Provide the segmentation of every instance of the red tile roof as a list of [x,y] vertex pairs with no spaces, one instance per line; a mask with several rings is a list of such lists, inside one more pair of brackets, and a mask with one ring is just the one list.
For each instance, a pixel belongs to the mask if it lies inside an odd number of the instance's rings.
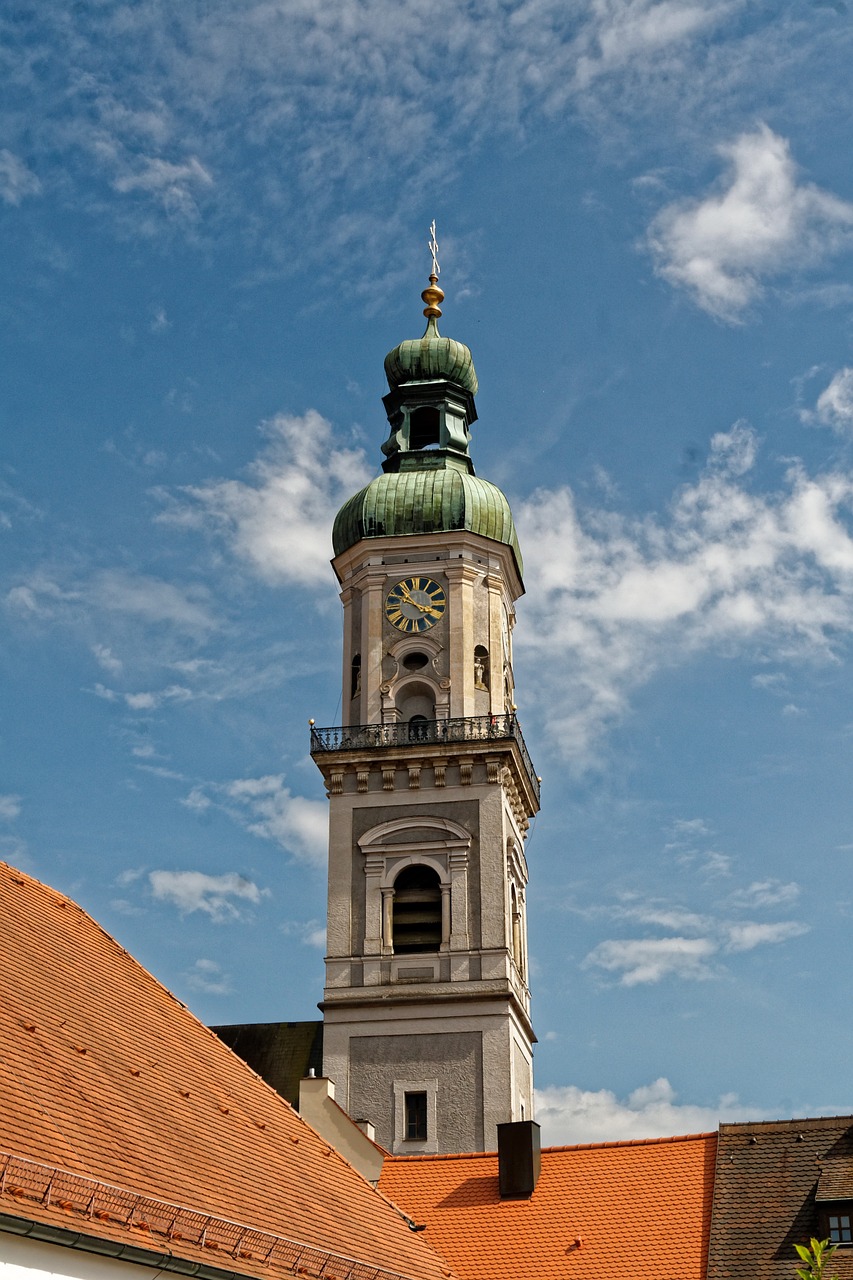
[[[441,1280],[452,1274],[400,1215],[272,1090],[70,899],[0,862],[0,1086],[4,1102],[0,1115],[0,1153],[0,1170],[0,1213],[178,1254],[250,1275],[275,1276],[276,1269],[318,1274],[318,1255],[306,1253],[301,1260],[276,1236],[408,1277]],[[348,1274],[342,1265],[327,1267],[327,1277]],[[69,1173],[55,1178],[46,1195],[52,1168]],[[176,1220],[170,1207],[192,1210]],[[271,1246],[273,1267],[261,1264]],[[148,1197],[131,1212],[136,1196]]]
[[708,1246],[716,1134],[701,1134],[678,1138],[543,1149],[539,1182],[530,1200],[500,1200],[495,1153],[438,1157],[396,1157],[385,1160],[379,1188],[426,1228],[425,1236],[464,1280],[612,1280],[616,1277],[648,1277],[652,1280],[703,1280]]

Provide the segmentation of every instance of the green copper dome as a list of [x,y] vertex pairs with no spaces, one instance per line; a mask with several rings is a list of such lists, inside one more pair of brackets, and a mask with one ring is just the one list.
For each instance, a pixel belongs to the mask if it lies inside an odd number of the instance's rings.
[[381,474],[346,502],[335,519],[333,530],[334,554],[338,556],[364,538],[408,535],[466,530],[512,547],[520,575],[524,569],[516,532],[508,501],[496,486],[471,474],[467,464],[439,455],[429,464]]
[[419,339],[405,340],[387,354],[384,364],[386,377],[392,391],[406,383],[445,379],[458,385],[476,396],[478,389],[478,382],[470,349],[462,343],[439,334],[434,317],[430,316],[425,334]]

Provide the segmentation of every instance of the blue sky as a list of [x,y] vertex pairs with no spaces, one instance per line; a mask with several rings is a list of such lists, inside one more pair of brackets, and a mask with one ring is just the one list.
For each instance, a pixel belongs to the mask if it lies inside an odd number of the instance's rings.
[[478,472],[504,487],[515,511],[527,567],[516,649],[520,719],[543,782],[543,807],[528,844],[539,1114],[546,1142],[697,1131],[727,1119],[849,1111],[853,799],[851,795],[853,576],[853,124],[853,28],[846,0],[760,6],[739,0],[551,0],[389,5],[388,0],[124,5],[105,2],[18,10],[4,21],[0,150],[2,321],[0,840],[4,857],[74,896],[207,1022],[312,1018],[322,985],[325,799],[308,750],[307,721],[338,723],[340,619],[328,537],[335,509],[380,464],[384,352],[421,331],[429,221],[438,220],[446,332],[471,345],[481,385],[473,451]]

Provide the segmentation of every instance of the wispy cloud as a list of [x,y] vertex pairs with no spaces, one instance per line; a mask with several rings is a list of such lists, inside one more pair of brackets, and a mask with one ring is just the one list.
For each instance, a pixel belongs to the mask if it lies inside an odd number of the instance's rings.
[[[123,702],[129,710],[143,712],[156,710],[168,703],[181,703],[191,701],[196,695],[186,686],[173,684],[157,691],[119,692],[100,683],[96,683],[91,691],[97,696],[108,702]],[[139,749],[134,749],[134,754],[143,754]]]
[[202,813],[213,807],[221,810],[252,834],[273,841],[296,858],[319,867],[325,864],[328,830],[328,811],[326,803],[291,794],[281,774],[238,779],[222,784],[200,784],[194,787],[182,802],[188,808]]
[[281,932],[288,936],[296,936],[304,945],[323,950],[326,944],[326,926],[317,919],[306,921],[285,921],[280,926]]
[[845,366],[834,374],[831,380],[818,397],[814,411],[803,410],[800,415],[804,422],[828,426],[841,436],[850,436],[853,432],[853,368]]
[[783,883],[773,878],[754,882],[745,888],[733,893],[730,898],[731,905],[749,909],[782,906],[791,906],[800,896],[800,886],[795,882]]
[[[71,626],[82,618],[91,619],[96,613],[118,616],[154,627],[169,627],[195,638],[203,637],[216,627],[217,621],[212,611],[209,588],[199,583],[184,586],[148,575],[115,569],[97,570],[87,578],[63,580],[59,574],[36,571],[8,591],[5,600],[6,606],[19,615],[33,619],[54,620]],[[99,642],[91,647],[100,665],[116,670],[110,647]]]
[[0,199],[12,206],[18,206],[26,197],[40,194],[42,189],[41,181],[20,158],[4,147],[0,152]]
[[225,973],[220,963],[200,957],[184,975],[187,985],[194,990],[210,995],[226,995],[232,993],[233,989],[231,976]]
[[803,935],[811,930],[809,925],[798,921],[785,921],[774,923],[747,922],[728,925],[728,938],[725,949],[730,952],[748,951],[762,945],[780,943]]
[[[285,272],[308,253],[328,271],[357,243],[362,261],[388,264],[389,222],[421,206],[423,162],[431,159],[431,183],[438,189],[474,149],[534,126],[577,113],[608,139],[625,112],[673,121],[672,105],[679,103],[678,129],[706,133],[709,114],[748,116],[758,80],[769,86],[787,71],[792,78],[803,47],[822,38],[814,23],[786,12],[753,12],[750,24],[738,22],[745,0],[525,0],[500,10],[483,0],[464,6],[437,0],[427,9],[389,4],[389,0],[332,0],[321,8],[301,4],[284,11],[261,0],[215,0],[202,7],[184,6],[167,25],[153,0],[76,15],[74,30],[45,10],[16,24],[21,40],[9,85],[8,136],[19,149],[36,145],[40,172],[60,171],[65,197],[115,221],[124,233],[148,235],[177,228],[192,236],[202,220],[206,235],[238,222],[243,236],[267,247],[271,269]],[[67,49],[67,59],[33,70],[32,49],[51,43]],[[37,88],[44,102],[39,130],[26,129],[23,105]],[[389,215],[386,184],[394,180],[395,212]],[[299,216],[310,199],[313,218]],[[431,140],[444,139],[438,155]]]
[[113,182],[114,189],[121,194],[143,192],[156,198],[170,216],[194,222],[200,214],[196,199],[196,191],[213,186],[213,178],[195,156],[181,163],[173,163],[159,157],[141,157],[134,172],[126,173],[116,177]]
[[8,793],[4,794],[0,794],[0,820],[4,820],[8,821],[13,820],[19,816],[21,811],[21,797],[18,795]]
[[691,938],[675,936],[667,938],[604,940],[588,954],[583,963],[585,968],[596,968],[619,975],[620,986],[630,987],[641,984],[656,983],[669,976],[696,980],[710,978],[713,974],[709,962],[719,948],[710,938]]
[[622,1100],[607,1089],[592,1091],[572,1086],[554,1086],[535,1090],[536,1116],[542,1128],[543,1142],[547,1145],[568,1145],[587,1142],[618,1141],[712,1131],[721,1123],[772,1118],[772,1114],[757,1108],[744,1106],[734,1094],[723,1095],[713,1107],[678,1102],[676,1092],[666,1078],[661,1077],[651,1084],[637,1088]]
[[657,901],[621,902],[610,905],[597,903],[593,914],[606,917],[615,922],[630,922],[655,928],[657,936],[607,938],[596,945],[583,959],[582,968],[610,974],[620,986],[628,988],[658,983],[665,979],[707,980],[725,973],[724,956],[750,951],[760,946],[780,944],[808,933],[811,926],[800,920],[761,922],[733,918],[740,909],[760,910],[792,906],[799,894],[799,887],[794,883],[783,885],[776,881],[764,881],[732,893],[723,902],[704,911],[693,911],[681,905]]
[[853,627],[853,541],[849,522],[853,499],[853,474],[840,468],[811,477],[796,463],[789,466],[784,485],[775,492],[754,493],[748,481],[759,448],[756,434],[743,423],[713,437],[708,463],[696,482],[679,489],[665,517],[627,518],[606,510],[579,511],[570,489],[542,490],[518,508],[517,520],[526,556],[526,626],[519,632],[518,651],[526,689],[534,695],[549,734],[567,759],[580,769],[594,762],[606,731],[626,714],[632,693],[662,668],[704,651],[739,652],[777,660],[826,660]]
[[147,876],[154,899],[175,906],[184,915],[200,912],[208,915],[216,924],[245,919],[243,904],[258,905],[271,891],[260,887],[249,878],[234,872],[220,875],[211,875],[197,871],[153,870]]
[[267,445],[251,467],[249,480],[218,480],[180,490],[180,496],[161,494],[168,506],[158,519],[183,528],[204,528],[225,538],[234,553],[248,562],[268,582],[307,585],[329,584],[330,528],[339,506],[372,475],[361,451],[341,447],[333,438],[330,424],[312,409],[302,417],[278,415],[262,425]]
[[719,148],[729,167],[721,189],[698,200],[679,200],[663,209],[651,225],[647,239],[661,275],[672,284],[686,289],[700,306],[721,320],[736,321],[761,293],[764,281],[783,273],[811,267],[825,257],[851,244],[853,229],[853,204],[800,179],[787,142],[763,125],[753,132],[741,134],[734,142]]

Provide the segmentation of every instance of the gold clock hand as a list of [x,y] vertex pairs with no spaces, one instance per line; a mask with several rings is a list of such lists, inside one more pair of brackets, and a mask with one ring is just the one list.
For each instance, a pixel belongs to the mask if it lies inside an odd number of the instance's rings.
[[406,604],[410,604],[417,609],[423,612],[426,611],[427,607],[421,604],[412,597],[408,589],[401,586],[400,590]]

